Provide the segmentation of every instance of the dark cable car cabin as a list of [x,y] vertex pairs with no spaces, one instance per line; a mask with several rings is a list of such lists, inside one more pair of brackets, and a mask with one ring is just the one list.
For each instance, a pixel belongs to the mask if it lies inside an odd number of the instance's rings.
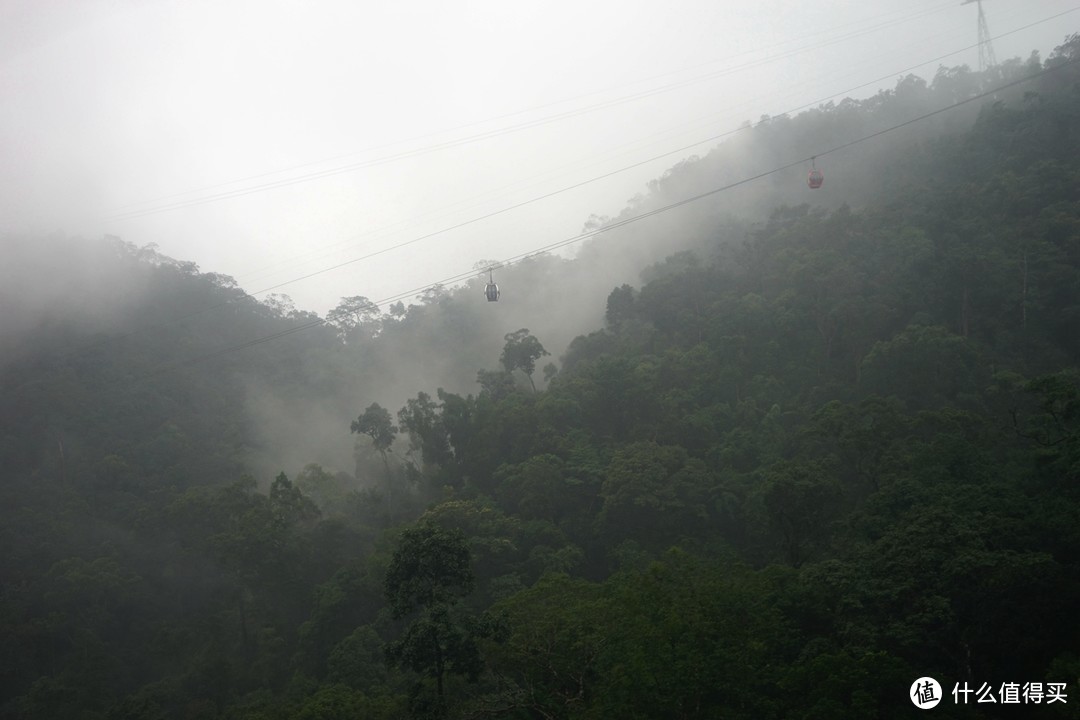
[[491,276],[491,271],[489,271],[489,282],[486,286],[485,291],[485,296],[489,302],[494,302],[498,301],[501,294],[497,284],[495,284]]
[[817,189],[822,187],[824,180],[823,173],[814,167],[814,161],[812,158],[812,169],[808,172],[807,182],[810,189]]

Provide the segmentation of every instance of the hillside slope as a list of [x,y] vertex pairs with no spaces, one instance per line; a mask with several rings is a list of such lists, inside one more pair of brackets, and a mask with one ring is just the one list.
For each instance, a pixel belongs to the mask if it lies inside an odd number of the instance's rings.
[[[386,314],[356,312],[325,323],[278,300],[256,304],[225,278],[120,242],[15,239],[26,262],[6,277],[3,355],[0,359],[0,571],[0,717],[102,718],[603,717],[851,718],[907,716],[911,681],[929,674],[945,687],[944,718],[999,717],[1001,705],[951,703],[953,684],[1064,683],[1073,695],[1080,676],[1080,529],[1080,40],[1074,38],[1044,63],[1055,70],[977,109],[972,125],[900,143],[857,202],[782,205],[758,223],[718,204],[666,224],[639,223],[599,237],[629,259],[636,241],[683,252],[603,286],[587,273],[608,256],[599,238],[574,261],[540,257],[505,274],[533,288],[529,307],[500,301],[496,323],[476,284],[460,291],[431,290],[418,304]],[[880,123],[871,102],[760,125],[752,136],[782,149],[825,137]],[[640,205],[654,208],[715,179],[705,159],[671,172]],[[572,303],[587,303],[598,327],[559,352],[551,340]],[[1074,717],[1075,703],[1056,703],[1046,717]]]

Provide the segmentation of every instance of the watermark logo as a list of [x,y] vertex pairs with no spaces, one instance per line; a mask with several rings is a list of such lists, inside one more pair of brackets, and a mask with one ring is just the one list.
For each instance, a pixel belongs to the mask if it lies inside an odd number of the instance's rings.
[[942,698],[942,689],[940,685],[934,678],[928,677],[921,677],[914,682],[911,687],[909,696],[915,706],[921,709],[929,709],[938,705]]
[[965,682],[955,684],[952,693],[956,704],[969,704],[973,694],[977,703],[1024,704],[1040,704],[1067,703],[1066,683],[1027,682],[1022,685],[1014,682],[1007,682],[1000,685],[997,696],[994,693],[994,688],[984,681],[977,690]]

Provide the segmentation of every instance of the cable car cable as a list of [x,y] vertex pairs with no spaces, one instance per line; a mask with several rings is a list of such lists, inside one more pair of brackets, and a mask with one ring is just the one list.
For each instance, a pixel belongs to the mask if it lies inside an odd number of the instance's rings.
[[[571,97],[457,126],[350,152],[327,157],[279,169],[246,176],[237,179],[129,203],[115,207],[109,215],[123,215],[141,205],[149,205],[189,195],[301,169],[429,138],[537,111],[656,80],[673,75],[733,60],[751,51],[745,51],[737,54],[715,59],[604,89],[592,91]],[[927,11],[923,8],[938,4],[937,0],[932,0],[920,7],[916,13],[866,29],[866,32],[915,19],[953,7],[952,3]],[[833,28],[822,30],[807,36],[812,37],[826,34],[832,29],[842,29],[859,23],[850,23]],[[788,40],[768,46],[766,49],[779,48],[796,40]],[[899,14],[891,12],[879,17]]]
[[[670,155],[688,151],[704,144],[728,137],[749,128],[743,127],[721,133],[623,167],[503,208],[411,239],[301,276],[254,291],[250,295],[258,295],[278,289],[382,254],[494,217],[584,186],[661,159]],[[851,92],[923,66],[978,47],[978,43],[881,77],[797,107],[780,114],[787,115],[817,105],[833,97]],[[1076,8],[1000,35],[995,39],[1024,30],[1036,25],[1080,9]]]
[[[559,241],[507,259],[500,263],[500,268],[583,240],[672,210],[734,188],[804,164],[810,157],[805,157],[769,170],[640,214],[614,222],[592,231]],[[873,133],[817,153],[818,157],[832,154],[965,105],[991,96],[1001,91],[1030,81],[1078,63],[1080,58],[1075,58],[1044,69],[1037,73],[1002,85],[990,90]],[[301,331],[326,324],[327,320],[321,318],[276,333],[185,360],[166,363],[136,380],[142,380],[167,371],[173,367],[190,365],[261,344]],[[407,297],[425,289],[429,289],[462,279],[476,274],[475,269],[375,302],[380,306]]]
[[[497,210],[411,239],[319,270],[254,291],[250,295],[259,295],[358,262],[485,220],[590,184],[656,161],[671,155],[688,151],[707,143],[714,142],[761,124],[756,123],[749,127],[742,127],[727,131],[596,176]],[[787,115],[816,106],[837,96],[852,92],[924,66],[979,47],[977,43],[908,67],[785,111],[780,116]],[[1074,8],[1058,14],[1000,34],[992,39],[998,39],[1014,34],[1073,12],[1078,12],[1080,8]]]
[[[673,150],[509,206],[366,254],[304,275],[251,292],[242,291],[238,297],[216,303],[200,310],[163,322],[142,327],[120,335],[111,336],[66,352],[60,357],[67,357],[99,347],[153,329],[164,328],[244,299],[256,300],[256,296],[359,262],[378,256],[451,231],[459,229],[584,186],[626,171],[734,134],[761,124],[757,123],[748,127],[740,127]],[[786,115],[817,105],[829,99],[864,87],[977,47],[977,43],[882,77],[794,108],[780,114]],[[1080,8],[1074,8],[999,35],[995,39],[1016,33],[1076,11]],[[1022,82],[1040,75],[1032,75],[1016,82]],[[979,99],[984,94],[971,99]]]
[[[805,46],[777,55],[730,68],[725,68],[697,77],[577,109],[503,128],[499,128],[469,136],[369,160],[248,187],[166,204],[161,206],[115,213],[105,216],[106,221],[122,221],[184,208],[248,195],[385,164],[508,134],[635,101],[734,73],[747,68],[765,64],[811,50],[818,49],[869,33],[900,21],[896,21],[814,45]],[[947,7],[943,7],[925,14],[931,14]]]
[[[273,261],[268,264],[261,266],[249,274],[246,273],[236,278],[246,285],[250,284],[256,277],[279,274],[275,269],[280,268],[294,268],[296,262],[303,258],[313,258],[333,256],[337,251],[331,249],[347,246],[362,238],[382,235],[396,227],[411,223],[409,219],[404,219],[365,231],[350,239],[335,241],[313,249],[298,256],[292,256]],[[590,163],[578,163],[551,170],[534,177],[545,176],[580,166],[591,166],[600,164],[604,155],[609,155],[622,148],[628,148],[642,145],[644,140],[655,137],[688,132],[682,128],[689,128],[699,124],[706,119],[710,120],[709,125],[713,124],[712,118],[719,114],[714,112],[702,118],[654,133],[639,140],[626,143],[603,153]],[[445,206],[422,213],[416,217],[443,216],[452,208],[457,208],[463,206],[470,208],[479,206],[478,200],[482,197],[487,197],[501,191],[498,189],[491,189],[474,196],[457,201]],[[890,79],[888,75],[842,92],[850,92],[872,83]],[[800,109],[811,106],[829,98],[824,98],[786,112],[794,112]],[[672,154],[693,148],[694,144],[666,153]],[[703,144],[724,135],[697,141],[697,144]],[[897,72],[902,73],[921,65],[917,65]],[[909,16],[901,19],[905,21],[919,16]],[[504,186],[503,190],[520,185],[520,183],[510,186]],[[944,54],[935,60],[942,59],[949,56]],[[817,35],[825,34],[821,30]],[[935,61],[933,60],[923,64]]]

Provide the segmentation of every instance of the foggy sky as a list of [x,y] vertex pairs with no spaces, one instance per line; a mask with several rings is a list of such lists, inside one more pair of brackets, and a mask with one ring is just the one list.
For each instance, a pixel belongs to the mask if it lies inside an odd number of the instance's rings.
[[[826,98],[865,97],[894,84],[898,72],[976,43],[976,10],[955,0],[688,2],[495,2],[177,2],[9,0],[0,7],[0,231],[119,236],[137,245],[157,243],[164,253],[234,277],[252,292],[379,250],[737,128],[740,124]],[[377,300],[468,270],[478,258],[499,259],[578,234],[590,213],[613,215],[687,151],[547,200],[276,290],[291,295],[299,307],[323,313],[342,296],[361,294]],[[1080,26],[1080,11],[1000,39],[993,46],[999,61],[1039,50],[1045,56]],[[1072,9],[1065,0],[987,1],[984,6],[993,36]],[[929,80],[939,65],[977,64],[977,50],[970,49],[914,71]],[[135,217],[121,215],[236,191],[241,195]],[[303,176],[365,163],[370,164],[299,183]],[[848,93],[844,91],[883,76],[891,79]],[[283,186],[249,193],[255,186],[279,182]]]

